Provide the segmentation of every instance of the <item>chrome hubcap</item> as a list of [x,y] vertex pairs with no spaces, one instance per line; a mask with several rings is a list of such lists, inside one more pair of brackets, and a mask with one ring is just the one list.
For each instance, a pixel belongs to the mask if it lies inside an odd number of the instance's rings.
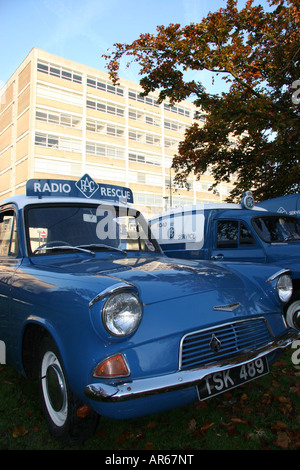
[[295,300],[297,301],[292,302],[290,306],[288,307],[286,315],[286,319],[289,326],[295,329],[300,330],[300,300]]
[[49,350],[44,356],[42,363],[42,387],[46,408],[53,422],[58,426],[63,426],[67,418],[68,409],[67,392],[66,384],[63,371],[59,361],[55,354]]
[[50,402],[54,410],[57,411],[61,410],[64,402],[64,397],[65,393],[64,386],[60,373],[56,365],[52,365],[48,367],[46,375],[47,389]]

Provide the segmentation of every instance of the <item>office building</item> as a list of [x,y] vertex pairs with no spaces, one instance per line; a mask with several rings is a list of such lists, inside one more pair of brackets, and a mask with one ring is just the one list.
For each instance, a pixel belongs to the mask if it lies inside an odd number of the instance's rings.
[[[134,194],[135,204],[148,216],[169,207],[204,202],[219,202],[224,200],[231,188],[225,184],[221,185],[218,196],[207,190],[214,181],[209,174],[203,175],[199,182],[191,176],[187,188],[176,189],[173,182],[174,172],[171,168],[172,159],[186,130],[194,121],[196,109],[192,103],[187,101],[171,106],[165,102],[159,105],[155,92],[146,97],[140,96],[141,88],[138,84],[121,78],[119,86],[113,86],[107,73],[48,53],[34,47],[0,92],[0,200],[13,194],[25,193],[26,180],[31,178],[78,179],[87,172],[95,181],[131,187]],[[205,116],[198,117],[198,122],[204,122]]]

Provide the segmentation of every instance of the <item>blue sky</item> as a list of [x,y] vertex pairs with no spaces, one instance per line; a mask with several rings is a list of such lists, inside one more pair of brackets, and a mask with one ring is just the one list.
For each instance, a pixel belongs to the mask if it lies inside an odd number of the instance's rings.
[[[0,89],[34,46],[54,54],[105,71],[105,62],[101,55],[113,47],[115,42],[129,43],[138,38],[141,33],[155,33],[157,25],[167,25],[171,23],[179,23],[183,25],[201,20],[210,11],[215,11],[226,5],[226,0],[47,0],[0,0],[0,16],[1,20],[0,39]],[[127,69],[123,66],[120,72],[121,77],[138,82],[139,78],[137,66]],[[212,88],[212,81],[208,74],[203,73],[199,78],[211,93],[217,91],[218,81]],[[256,0],[257,3],[266,4],[266,0]],[[246,1],[240,0],[242,6]]]

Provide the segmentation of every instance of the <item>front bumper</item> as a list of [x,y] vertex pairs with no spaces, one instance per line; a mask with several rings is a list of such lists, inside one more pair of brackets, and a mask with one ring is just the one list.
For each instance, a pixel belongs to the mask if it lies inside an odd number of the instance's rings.
[[157,376],[133,380],[129,380],[111,384],[103,383],[97,383],[86,385],[84,392],[87,398],[97,401],[104,402],[118,402],[145,397],[162,393],[170,392],[199,385],[202,380],[209,375],[229,369],[233,367],[240,366],[259,358],[286,348],[292,344],[295,340],[300,338],[300,332],[289,330],[288,331],[263,347],[254,351],[249,351],[243,354],[227,360],[218,363],[214,363],[198,369],[179,371],[161,376]]

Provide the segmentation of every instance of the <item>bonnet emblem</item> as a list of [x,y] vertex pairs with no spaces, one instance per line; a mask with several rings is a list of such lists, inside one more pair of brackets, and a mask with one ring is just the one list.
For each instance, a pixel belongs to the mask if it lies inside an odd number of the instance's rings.
[[216,306],[213,307],[213,310],[223,311],[227,311],[231,312],[238,308],[242,304],[238,303],[233,303],[231,304]]
[[221,347],[221,342],[213,333],[210,341],[209,346],[212,352],[216,353],[219,352],[219,351]]

